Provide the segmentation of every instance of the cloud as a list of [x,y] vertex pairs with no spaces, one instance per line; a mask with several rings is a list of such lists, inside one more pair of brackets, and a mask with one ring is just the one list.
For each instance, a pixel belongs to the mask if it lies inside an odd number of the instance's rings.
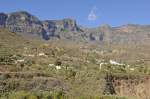
[[95,5],[91,10],[88,16],[88,20],[90,21],[94,21],[97,20],[98,16],[96,15],[97,7]]

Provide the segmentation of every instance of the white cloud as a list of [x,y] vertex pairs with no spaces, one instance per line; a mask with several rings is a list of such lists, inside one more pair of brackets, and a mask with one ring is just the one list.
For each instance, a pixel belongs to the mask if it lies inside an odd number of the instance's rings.
[[88,16],[88,20],[90,21],[94,21],[97,20],[98,16],[96,15],[97,7],[95,5],[91,10]]

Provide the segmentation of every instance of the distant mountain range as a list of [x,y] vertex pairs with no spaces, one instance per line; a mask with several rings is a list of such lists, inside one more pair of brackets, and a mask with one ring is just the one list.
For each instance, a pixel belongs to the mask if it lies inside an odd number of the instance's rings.
[[149,44],[150,40],[150,25],[141,25],[129,24],[118,27],[112,27],[108,25],[103,25],[96,28],[85,28],[82,26],[78,26],[75,20],[68,18],[60,20],[48,20],[42,21],[33,15],[25,11],[18,11],[20,12],[15,12],[7,14],[3,13],[0,13],[0,27],[3,28],[8,28],[10,31],[20,33],[23,35],[34,36],[38,36],[46,40],[57,39],[72,41],[79,42],[92,42],[100,44],[131,44],[135,45],[144,44]]

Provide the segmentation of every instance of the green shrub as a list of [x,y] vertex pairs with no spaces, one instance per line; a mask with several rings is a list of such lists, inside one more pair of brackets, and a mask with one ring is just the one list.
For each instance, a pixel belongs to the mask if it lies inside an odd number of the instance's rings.
[[1,74],[0,76],[0,80],[5,80],[11,77],[10,76],[9,74]]
[[55,63],[55,65],[59,66],[63,64],[62,63],[60,60],[56,60]]

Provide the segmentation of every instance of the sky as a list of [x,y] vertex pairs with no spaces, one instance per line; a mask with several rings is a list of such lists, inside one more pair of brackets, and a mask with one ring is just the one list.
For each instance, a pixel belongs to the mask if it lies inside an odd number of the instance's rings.
[[80,25],[88,27],[95,27],[99,26],[103,24],[108,24],[111,26],[118,26],[126,24],[138,24],[145,25],[150,24],[150,0],[0,0],[0,12],[11,13],[9,12],[22,11],[26,11],[34,15],[40,19],[41,20],[49,20],[47,19],[53,20],[67,18],[72,18],[76,20],[78,25]]

